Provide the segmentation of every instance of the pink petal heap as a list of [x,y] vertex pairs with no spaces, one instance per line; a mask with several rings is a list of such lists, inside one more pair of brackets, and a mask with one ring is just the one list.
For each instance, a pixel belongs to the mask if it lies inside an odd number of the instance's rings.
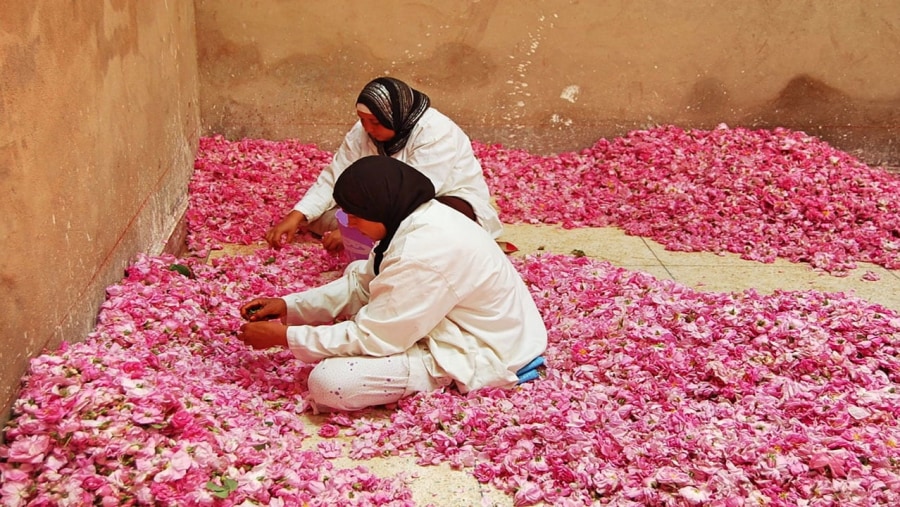
[[604,139],[579,152],[544,157],[496,146],[473,143],[505,222],[556,223],[568,228],[587,226],[617,226],[629,234],[651,238],[674,251],[730,252],[752,261],[771,262],[777,257],[808,264],[836,275],[844,275],[860,261],[874,263],[893,270],[900,267],[900,179],[885,170],[870,168],[851,156],[814,137],[788,129],[756,130],[722,127],[709,131],[663,127],[639,131],[611,140]]
[[[190,244],[197,257],[139,256],[120,283],[110,286],[95,330],[85,339],[33,358],[0,446],[0,503],[5,506],[94,505],[236,506],[241,505],[413,505],[408,476],[380,478],[362,466],[341,469],[330,459],[412,454],[421,465],[446,463],[510,493],[517,505],[843,505],[900,505],[900,314],[841,292],[706,293],[584,257],[546,254],[512,259],[534,295],[551,335],[544,376],[511,390],[486,389],[464,396],[451,389],[405,399],[386,417],[379,411],[335,415],[315,432],[307,428],[306,380],[312,365],[300,363],[285,351],[252,351],[235,339],[239,305],[250,297],[275,295],[319,285],[337,277],[345,263],[313,244],[200,261],[220,243],[252,244],[304,191],[331,155],[296,142],[228,141],[220,137],[203,139],[191,188]],[[505,220],[556,223],[569,227],[615,225],[682,250],[732,251],[766,263],[777,255],[841,274],[859,260],[898,267],[897,180],[799,132],[729,129],[687,131],[669,127],[636,132],[577,153],[540,157],[498,146],[475,145]],[[169,268],[177,261],[190,267],[193,278]]]
[[253,352],[233,336],[241,322],[237,309],[242,302],[255,295],[274,295],[285,289],[300,290],[329,281],[341,273],[341,262],[317,248],[290,246],[277,252],[264,252],[242,257],[225,257],[208,265],[192,262],[193,279],[170,269],[174,257],[139,257],[120,284],[110,286],[94,332],[84,342],[67,345],[33,359],[5,433],[6,445],[0,447],[1,497],[2,506],[125,505],[231,506],[236,505],[413,505],[405,477],[381,479],[362,467],[343,469],[332,466],[329,450],[303,449],[308,433],[300,417],[306,409],[306,380],[311,366],[296,362],[288,351]]
[[[579,152],[543,156],[474,141],[473,147],[482,164],[488,184],[505,222],[560,224],[564,227],[616,226],[633,235],[651,238],[673,251],[731,252],[745,259],[768,263],[779,257],[843,276],[859,262],[869,262],[891,269],[900,269],[900,179],[883,169],[871,168],[851,156],[814,137],[788,129],[755,130],[721,127],[709,131],[662,127],[637,131],[609,140],[604,139]],[[290,140],[277,142],[245,139],[233,142],[215,137],[202,139],[190,192],[190,246],[202,254],[225,243],[253,244],[290,209],[329,161],[333,154]]]

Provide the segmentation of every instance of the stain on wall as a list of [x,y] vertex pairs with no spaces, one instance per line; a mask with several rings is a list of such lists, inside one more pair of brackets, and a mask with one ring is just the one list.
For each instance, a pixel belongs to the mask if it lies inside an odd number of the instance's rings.
[[124,268],[138,252],[159,253],[186,209],[187,188],[199,134],[199,107],[194,8],[191,0],[148,2],[113,0],[101,2],[3,2],[0,30],[0,188],[0,212],[5,218],[0,224],[0,311],[5,315],[0,326],[0,401],[4,408],[0,422],[4,422],[29,359],[47,348],[82,340],[92,329],[107,286],[121,279]]
[[[601,139],[660,124],[709,129],[720,123],[757,128],[780,126],[804,130],[874,163],[900,163],[900,151],[893,141],[897,136],[900,80],[900,3],[799,1],[731,2],[661,2],[654,0],[596,2],[490,1],[471,2],[395,1],[377,5],[341,0],[323,4],[303,2],[196,0],[203,132],[231,137],[297,138],[333,150],[354,119],[352,103],[361,87],[376,75],[391,74],[429,93],[435,106],[455,119],[475,139],[543,153],[577,150]],[[578,87],[577,101],[566,100],[562,90]]]

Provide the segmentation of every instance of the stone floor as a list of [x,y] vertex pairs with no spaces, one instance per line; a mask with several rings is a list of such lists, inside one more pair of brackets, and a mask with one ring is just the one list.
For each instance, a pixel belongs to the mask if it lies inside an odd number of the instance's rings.
[[[782,260],[769,264],[742,260],[736,255],[670,252],[651,240],[627,235],[615,228],[565,230],[552,226],[507,225],[502,239],[515,245],[519,250],[511,255],[520,256],[537,252],[571,253],[576,249],[591,257],[607,261],[627,269],[646,272],[660,279],[671,279],[699,290],[725,292],[754,288],[765,294],[777,289],[792,290],[816,290],[851,293],[900,312],[900,271],[891,271],[875,265],[863,264],[844,278],[814,271],[807,264],[796,264]],[[512,497],[480,483],[466,470],[453,470],[446,466],[422,467],[416,465],[413,458],[393,457],[387,459],[356,461],[340,457],[333,462],[339,467],[365,466],[376,474],[388,477],[403,472],[415,477],[410,486],[417,505],[452,506],[513,506]],[[325,421],[325,417],[307,415],[311,433]],[[234,247],[215,252],[214,256],[241,253],[252,247]],[[864,281],[861,275],[870,270],[880,276],[879,281]],[[307,440],[311,447],[317,443],[317,436]]]

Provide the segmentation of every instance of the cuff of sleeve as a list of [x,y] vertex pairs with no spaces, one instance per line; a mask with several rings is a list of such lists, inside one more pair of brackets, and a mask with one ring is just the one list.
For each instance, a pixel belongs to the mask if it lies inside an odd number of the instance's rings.
[[310,353],[308,349],[305,347],[302,339],[304,326],[288,326],[286,335],[288,346],[291,351],[296,358],[306,363],[314,363],[322,358],[317,357]]
[[310,216],[310,212],[304,208],[300,202],[298,202],[292,209],[303,214],[307,221],[308,222],[314,221],[313,220],[318,217],[314,218]]
[[[289,297],[282,297],[281,299],[286,303],[285,323],[287,326],[291,326],[301,324],[299,317],[299,313],[296,308],[295,300]],[[290,340],[290,328],[288,334]]]

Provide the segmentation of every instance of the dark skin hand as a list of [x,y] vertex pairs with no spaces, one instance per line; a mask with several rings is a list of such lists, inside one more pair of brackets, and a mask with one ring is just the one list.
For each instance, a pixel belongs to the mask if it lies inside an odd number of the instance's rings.
[[323,248],[332,253],[337,253],[343,250],[344,246],[343,247],[342,237],[340,229],[336,229],[325,234],[322,239]]
[[[296,210],[292,210],[289,214],[284,217],[282,221],[270,228],[265,235],[265,239],[272,248],[279,249],[283,246],[293,242],[297,234],[298,228],[308,226],[308,222],[305,216]],[[328,251],[332,253],[340,252],[343,248],[340,230],[335,230],[325,234],[322,240],[323,247]]]
[[289,214],[284,217],[279,223],[269,229],[265,234],[265,238],[270,246],[277,249],[293,241],[300,226],[308,225],[306,217],[301,213],[293,209]]
[[274,347],[287,347],[287,326],[282,323],[287,313],[286,303],[281,298],[257,298],[243,305],[240,310],[241,316],[248,321],[241,326],[237,338],[254,349],[266,349]]

